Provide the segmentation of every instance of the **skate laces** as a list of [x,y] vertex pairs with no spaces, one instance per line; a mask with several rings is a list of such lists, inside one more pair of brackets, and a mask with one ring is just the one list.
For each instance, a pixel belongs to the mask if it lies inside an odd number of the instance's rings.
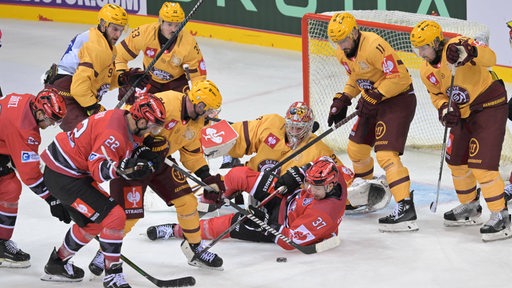
[[93,257],[92,264],[94,265],[98,267],[104,268],[104,256],[102,252],[100,251],[99,250],[94,258]]
[[478,214],[477,207],[478,209],[479,203],[480,202],[474,201],[464,204],[461,204],[452,209],[454,215],[467,215],[472,216]]
[[73,262],[74,261],[67,261],[63,266],[63,267],[67,273],[67,274],[72,275],[74,275]]
[[204,248],[204,241],[200,241],[202,242],[197,246],[196,250],[196,254],[200,254],[199,258],[209,263],[213,262],[213,261],[216,256],[216,254],[209,251],[206,251],[202,253],[201,252]]
[[11,240],[8,240],[3,243],[5,243],[4,246],[8,252],[13,253],[11,254],[15,254],[21,249],[18,249],[16,244],[15,242]]
[[108,282],[107,288],[108,287],[117,287],[128,284],[124,277],[124,274],[122,273],[117,273],[113,274],[105,275],[104,282]]
[[157,239],[162,239],[166,240],[174,236],[174,225],[172,224],[165,224],[156,227],[157,237]]
[[403,201],[398,202],[396,207],[395,207],[393,211],[389,216],[390,217],[396,218],[402,214],[405,209],[406,205],[405,204],[405,200]]

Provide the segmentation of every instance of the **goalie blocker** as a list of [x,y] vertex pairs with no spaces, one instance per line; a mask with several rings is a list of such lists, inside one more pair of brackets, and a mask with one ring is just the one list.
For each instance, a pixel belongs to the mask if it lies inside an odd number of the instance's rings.
[[205,127],[201,129],[201,145],[203,149],[204,153],[207,158],[214,158],[222,156],[229,154],[228,153],[235,144],[236,141],[239,136],[238,134],[231,126],[226,120],[222,120],[209,126]]

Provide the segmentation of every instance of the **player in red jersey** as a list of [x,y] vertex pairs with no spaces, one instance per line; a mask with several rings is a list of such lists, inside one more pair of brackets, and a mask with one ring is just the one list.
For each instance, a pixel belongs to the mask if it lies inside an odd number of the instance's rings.
[[22,182],[50,205],[52,215],[67,223],[71,222],[70,217],[60,202],[50,194],[43,180],[43,176],[40,169],[40,161],[38,150],[41,140],[40,129],[44,129],[59,122],[66,114],[66,107],[63,99],[55,89],[44,89],[36,96],[29,94],[20,94],[14,93],[3,96],[0,89],[0,121],[4,127],[10,127],[10,129],[0,129],[0,185],[3,189],[0,193],[0,266],[7,267],[25,268],[30,266],[30,255],[17,248],[16,244],[11,239],[17,218],[18,204],[22,189],[21,183],[15,172],[17,171]]
[[50,190],[66,207],[75,223],[67,232],[63,243],[58,249],[54,249],[46,266],[42,280],[53,281],[82,281],[85,272],[69,262],[70,258],[97,235],[104,254],[106,274],[104,278],[104,287],[130,287],[124,279],[120,259],[126,216],[121,206],[97,184],[122,176],[126,179],[141,179],[158,169],[162,162],[150,161],[153,153],[147,147],[140,145],[146,133],[158,134],[163,127],[165,116],[165,105],[157,98],[150,94],[140,96],[129,111],[116,109],[98,113],[82,121],[72,131],[58,133],[54,140],[40,156],[46,164],[44,179]]
[[[261,210],[250,205],[250,209],[254,215],[299,245],[311,245],[322,241],[338,234],[338,228],[344,214],[347,197],[347,188],[343,173],[339,171],[335,162],[329,157],[323,156],[304,167],[304,183],[303,187],[289,193],[284,198],[276,197],[279,201],[268,202]],[[257,242],[275,242],[283,248],[290,251],[293,247],[271,234],[267,233],[257,224],[250,220],[245,220],[229,233],[225,237]],[[203,239],[214,239],[244,215],[237,214],[229,214],[204,220],[201,220],[202,234]],[[172,228],[166,238],[183,238],[183,232],[179,224],[169,224]]]

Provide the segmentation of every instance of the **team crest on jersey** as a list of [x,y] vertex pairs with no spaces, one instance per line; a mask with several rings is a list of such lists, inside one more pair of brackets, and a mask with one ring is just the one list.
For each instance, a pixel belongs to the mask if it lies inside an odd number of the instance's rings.
[[390,75],[396,74],[399,73],[396,62],[393,56],[391,55],[386,55],[383,60],[382,65],[383,68],[383,72],[389,76]]
[[310,197],[306,198],[305,198],[302,203],[302,206],[307,206],[312,203],[314,198],[308,198]]
[[38,153],[31,151],[22,151],[21,154],[21,162],[23,163],[32,162],[36,162],[40,160]]
[[344,61],[341,63],[344,68],[345,68],[346,72],[350,75],[352,73],[350,67],[347,62]]
[[265,140],[264,143],[272,149],[279,143],[280,140],[281,139],[272,133],[269,133],[269,134]]
[[469,102],[469,94],[467,90],[461,87],[457,86],[453,86],[453,91],[450,91],[450,88],[447,88],[446,93],[446,95],[451,95],[452,101],[458,104],[464,104]]
[[163,70],[153,67],[151,70],[151,72],[155,77],[165,81],[169,81],[173,79],[172,75],[169,73]]
[[428,81],[434,85],[438,86],[440,82],[439,81],[436,76],[432,71],[431,73],[427,75],[427,77]]
[[129,186],[127,187],[123,187],[125,213],[128,214],[136,214],[143,213],[143,207],[142,194],[143,196],[142,190],[142,186]]
[[178,121],[174,119],[172,120],[165,125],[165,129],[168,130],[170,130],[174,128],[178,122]]
[[293,231],[291,235],[293,242],[300,245],[302,243],[313,240],[315,238],[313,234],[303,225],[300,225],[299,227],[294,230]]
[[170,61],[172,65],[177,66],[181,66],[182,60],[182,59],[177,56],[173,54]]
[[[263,172],[267,171],[275,166],[278,162],[279,161],[274,160],[266,159],[258,163],[258,171]],[[274,172],[278,175],[280,175],[280,172],[276,171]]]
[[359,79],[357,80],[356,81],[357,85],[363,90],[368,89],[373,89],[374,87],[373,82],[367,79]]
[[30,136],[27,139],[27,144],[32,145],[38,145],[40,144],[39,141],[34,138]]
[[157,53],[157,49],[148,47],[147,46],[144,52],[145,55],[150,58],[154,58]]

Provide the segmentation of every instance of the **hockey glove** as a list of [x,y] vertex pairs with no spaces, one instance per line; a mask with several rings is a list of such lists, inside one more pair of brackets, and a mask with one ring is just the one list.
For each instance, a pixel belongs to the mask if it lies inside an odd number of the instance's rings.
[[[130,90],[131,86],[129,85],[122,85],[124,86],[120,86],[118,90],[118,101],[121,101],[126,94]],[[136,98],[135,93],[133,93],[126,99],[125,103],[132,106]]]
[[61,221],[67,224],[71,223],[71,219],[69,213],[66,209],[58,199],[51,195],[44,200],[49,204],[52,216],[56,217],[57,218]]
[[134,149],[132,153],[132,158],[137,158],[146,160],[150,162],[153,166],[155,171],[158,171],[162,166],[164,162],[164,155],[163,157],[158,153],[153,152],[151,149],[145,146],[141,145]]
[[366,118],[375,118],[377,114],[378,110],[378,105],[381,101],[384,96],[376,89],[366,89],[362,94],[356,107],[357,113],[359,117]]
[[152,163],[144,159],[138,158],[124,158],[117,169],[117,173],[121,176],[127,180],[139,180],[144,178],[148,176],[155,171]]
[[348,106],[351,106],[351,99],[347,94],[343,93],[336,93],[335,97],[333,98],[333,102],[331,106],[330,107],[328,118],[328,126],[331,126],[333,123],[336,124],[343,120],[346,116],[348,108]]
[[136,88],[142,89],[149,83],[151,75],[147,74],[144,77],[144,71],[139,68],[130,68],[129,70],[122,73],[118,76],[118,83],[120,87],[128,85],[129,86],[133,86],[133,85],[139,78],[143,77],[137,84]]
[[90,116],[96,114],[100,112],[102,112],[106,111],[105,107],[100,104],[98,102],[94,104],[86,107],[85,108],[87,115]]
[[476,47],[470,44],[468,38],[460,38],[458,42],[449,44],[446,50],[446,57],[447,61],[451,64],[455,64],[455,66],[464,66],[467,62],[471,62],[471,64],[475,65],[474,61],[472,61],[476,56],[477,58],[478,51]]
[[161,155],[161,157],[166,157],[169,151],[170,147],[168,140],[165,137],[161,136],[154,136],[150,135],[146,137],[145,137],[143,141],[144,146],[150,148],[152,152],[157,153]]
[[202,199],[204,203],[219,204],[223,203],[222,196],[226,189],[222,178],[220,174],[215,174],[217,175],[210,176],[204,179],[203,182],[208,185],[216,191],[211,191],[205,189],[203,193],[203,198],[205,199]]
[[283,186],[286,186],[287,190],[288,191],[292,192],[298,189],[302,184],[305,176],[302,169],[296,166],[292,166],[294,167],[289,168],[284,174],[280,176],[276,183],[275,182],[274,188],[277,189]]
[[512,97],[508,102],[508,119],[512,121]]
[[451,106],[448,110],[448,103],[446,102],[438,109],[439,119],[442,124],[446,127],[451,128],[455,127],[459,123],[461,114],[458,105],[452,101]]

